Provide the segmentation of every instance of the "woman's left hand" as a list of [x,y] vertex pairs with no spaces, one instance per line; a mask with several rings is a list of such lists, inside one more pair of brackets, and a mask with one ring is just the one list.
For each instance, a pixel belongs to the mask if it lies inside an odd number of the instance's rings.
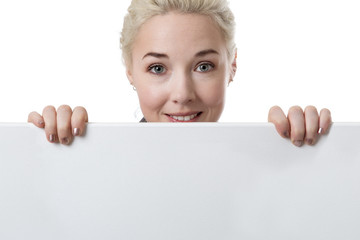
[[274,106],[269,110],[268,121],[274,124],[278,133],[285,138],[290,138],[293,144],[299,147],[304,144],[313,145],[315,144],[319,136],[327,133],[332,123],[330,110],[326,109],[322,109],[319,115],[317,109],[313,106],[307,106],[304,111],[298,106],[294,106],[289,109],[288,116],[286,116],[280,107]]

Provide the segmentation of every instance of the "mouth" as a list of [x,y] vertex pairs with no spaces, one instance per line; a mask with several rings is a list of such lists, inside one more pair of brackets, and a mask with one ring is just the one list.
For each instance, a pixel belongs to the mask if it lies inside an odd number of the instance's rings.
[[195,122],[199,118],[202,113],[203,112],[197,112],[195,113],[187,113],[169,114],[165,114],[171,122]]

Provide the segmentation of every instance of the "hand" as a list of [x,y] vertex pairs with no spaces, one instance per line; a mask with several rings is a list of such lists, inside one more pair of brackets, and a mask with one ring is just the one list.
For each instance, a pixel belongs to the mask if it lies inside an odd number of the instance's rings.
[[294,106],[289,109],[287,118],[284,113],[280,107],[274,106],[269,110],[268,121],[274,124],[278,133],[285,138],[290,138],[293,144],[299,147],[305,143],[309,145],[314,145],[317,140],[319,135],[322,135],[327,133],[332,123],[330,110],[326,109],[322,109],[319,116],[316,108],[313,106],[307,106],[304,111],[298,106]]
[[73,110],[67,105],[61,105],[57,110],[57,112],[53,106],[48,106],[43,109],[42,115],[36,112],[31,112],[28,117],[28,122],[32,123],[36,126],[40,128],[45,128],[45,133],[48,141],[52,143],[56,143],[60,142],[62,144],[69,145],[72,141],[74,136],[80,136],[84,134],[86,126],[85,122],[88,122],[88,115],[86,109],[82,107],[77,107]]

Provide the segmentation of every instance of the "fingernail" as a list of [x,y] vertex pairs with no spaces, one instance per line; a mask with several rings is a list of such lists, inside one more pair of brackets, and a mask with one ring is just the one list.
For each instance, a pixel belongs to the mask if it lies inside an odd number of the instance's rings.
[[323,132],[323,128],[319,128],[318,133],[319,134],[321,134]]
[[74,131],[74,136],[76,136],[80,135],[80,129],[78,128],[74,128],[73,133]]
[[56,138],[54,134],[52,134],[49,136],[50,142],[55,142]]
[[303,142],[304,141],[299,140],[297,140],[293,142],[295,146],[300,147],[302,146]]
[[313,139],[306,139],[306,141],[308,145],[312,145],[313,143]]
[[38,121],[39,126],[40,125],[43,125],[44,123],[44,121]]
[[61,141],[62,144],[67,144],[65,145],[69,144],[69,139],[67,138],[62,138]]
[[289,138],[290,136],[289,132],[287,131],[286,131],[283,133],[286,138]]

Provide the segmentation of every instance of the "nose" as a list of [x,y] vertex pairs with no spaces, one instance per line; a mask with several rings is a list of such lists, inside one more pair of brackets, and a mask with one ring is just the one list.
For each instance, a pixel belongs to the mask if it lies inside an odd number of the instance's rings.
[[196,94],[195,93],[194,83],[192,79],[188,74],[184,73],[180,74],[176,74],[173,78],[171,82],[171,90],[170,88],[171,94],[171,101],[177,104],[187,104],[193,102],[195,99]]

